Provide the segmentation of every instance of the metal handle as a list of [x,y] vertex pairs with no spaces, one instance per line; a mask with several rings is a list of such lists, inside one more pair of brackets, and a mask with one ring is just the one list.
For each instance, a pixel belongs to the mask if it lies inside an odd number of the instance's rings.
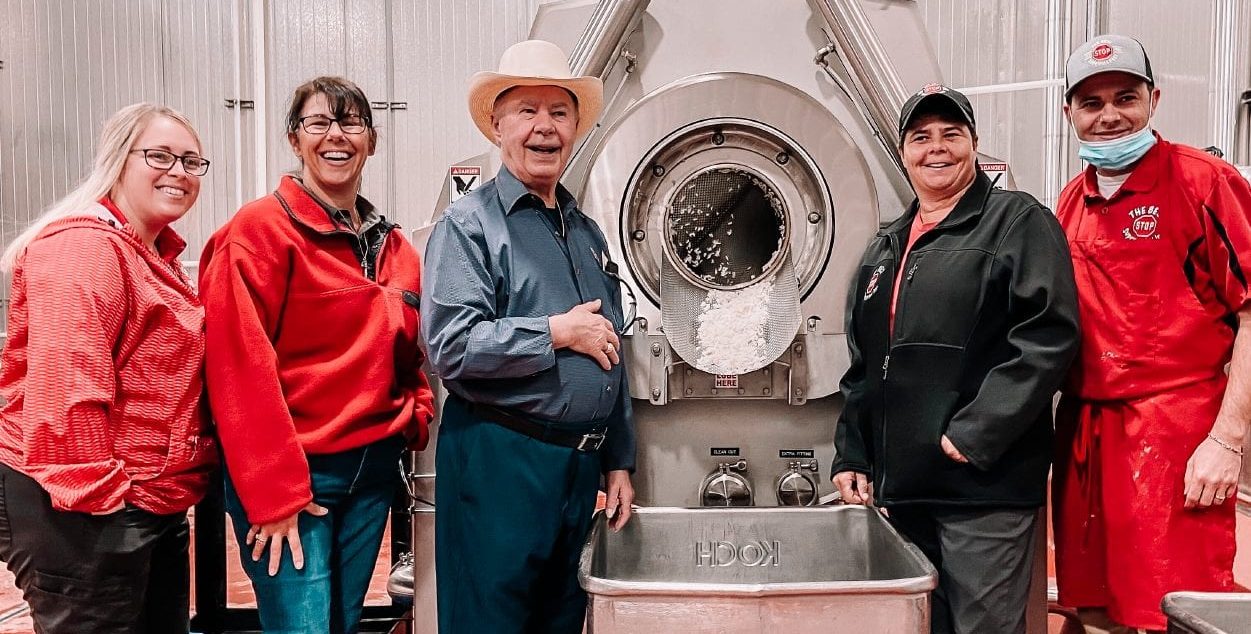
[[1235,126],[1234,143],[1231,151],[1235,163],[1251,163],[1251,90],[1246,90],[1241,93],[1239,100],[1240,107],[1235,119]]
[[730,470],[741,472],[746,470],[748,465],[747,461],[744,459],[740,459],[735,462],[718,463],[718,469],[723,472],[727,472]]
[[426,499],[420,496],[414,484],[418,481],[436,478],[436,474],[421,474],[410,471],[406,460],[407,454],[399,459],[399,470],[402,481],[410,498],[409,512],[413,513],[434,512],[435,501]]
[[813,459],[794,461],[788,463],[788,468],[793,471],[807,470],[815,473],[819,471],[818,461],[814,458]]

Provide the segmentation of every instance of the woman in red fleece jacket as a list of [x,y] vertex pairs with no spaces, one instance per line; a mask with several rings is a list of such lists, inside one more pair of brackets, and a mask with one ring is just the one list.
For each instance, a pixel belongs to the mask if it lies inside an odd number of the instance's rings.
[[246,205],[210,239],[202,257],[200,287],[207,314],[207,383],[227,469],[226,501],[241,548],[244,569],[252,580],[263,629],[288,633],[355,632],[398,480],[397,462],[403,448],[424,448],[433,411],[431,390],[419,369],[423,356],[418,346],[419,256],[400,230],[358,193],[365,163],[377,144],[368,99],[354,83],[338,77],[319,77],[297,88],[287,116],[287,139],[302,165],[298,176],[283,176],[275,192]]
[[186,243],[169,227],[195,203],[207,166],[197,134],[184,116],[160,105],[136,104],[120,110],[104,126],[92,173],[76,189],[52,206],[7,248],[0,265],[13,273],[7,344],[0,359],[0,390],[6,402],[0,412],[0,559],[6,561],[31,608],[36,630],[45,633],[130,634],[134,632],[187,633],[189,608],[188,508],[203,497],[216,457],[201,406],[204,350],[204,312],[177,258]]

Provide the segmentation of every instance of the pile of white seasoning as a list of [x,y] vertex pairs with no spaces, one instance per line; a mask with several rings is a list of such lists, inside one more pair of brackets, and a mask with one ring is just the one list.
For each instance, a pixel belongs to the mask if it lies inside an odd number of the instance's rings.
[[697,351],[700,362],[696,365],[702,368],[714,368],[719,374],[741,374],[753,371],[765,365],[765,329],[769,319],[768,302],[774,282],[770,279],[738,290],[711,290],[701,304],[696,326]]

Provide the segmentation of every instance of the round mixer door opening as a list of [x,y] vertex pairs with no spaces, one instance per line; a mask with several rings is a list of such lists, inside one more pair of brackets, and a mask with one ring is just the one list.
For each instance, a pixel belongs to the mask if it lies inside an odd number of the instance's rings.
[[775,189],[759,174],[747,167],[739,165],[717,165],[702,170],[687,178],[675,191],[666,205],[664,247],[678,271],[690,284],[707,289],[731,290],[741,289],[777,272],[789,250],[789,219],[783,201]]

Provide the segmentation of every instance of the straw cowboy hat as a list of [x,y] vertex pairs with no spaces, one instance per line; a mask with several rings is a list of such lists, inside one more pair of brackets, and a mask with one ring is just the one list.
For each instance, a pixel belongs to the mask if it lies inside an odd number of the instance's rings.
[[596,123],[603,107],[603,88],[601,79],[592,76],[574,77],[569,66],[568,59],[562,50],[553,43],[541,40],[526,40],[510,46],[502,55],[498,72],[483,71],[474,74],[469,81],[468,102],[470,114],[477,127],[488,140],[495,144],[495,137],[491,120],[495,102],[499,95],[511,88],[521,86],[556,86],[566,89],[576,96],[578,112],[577,138],[583,137]]

